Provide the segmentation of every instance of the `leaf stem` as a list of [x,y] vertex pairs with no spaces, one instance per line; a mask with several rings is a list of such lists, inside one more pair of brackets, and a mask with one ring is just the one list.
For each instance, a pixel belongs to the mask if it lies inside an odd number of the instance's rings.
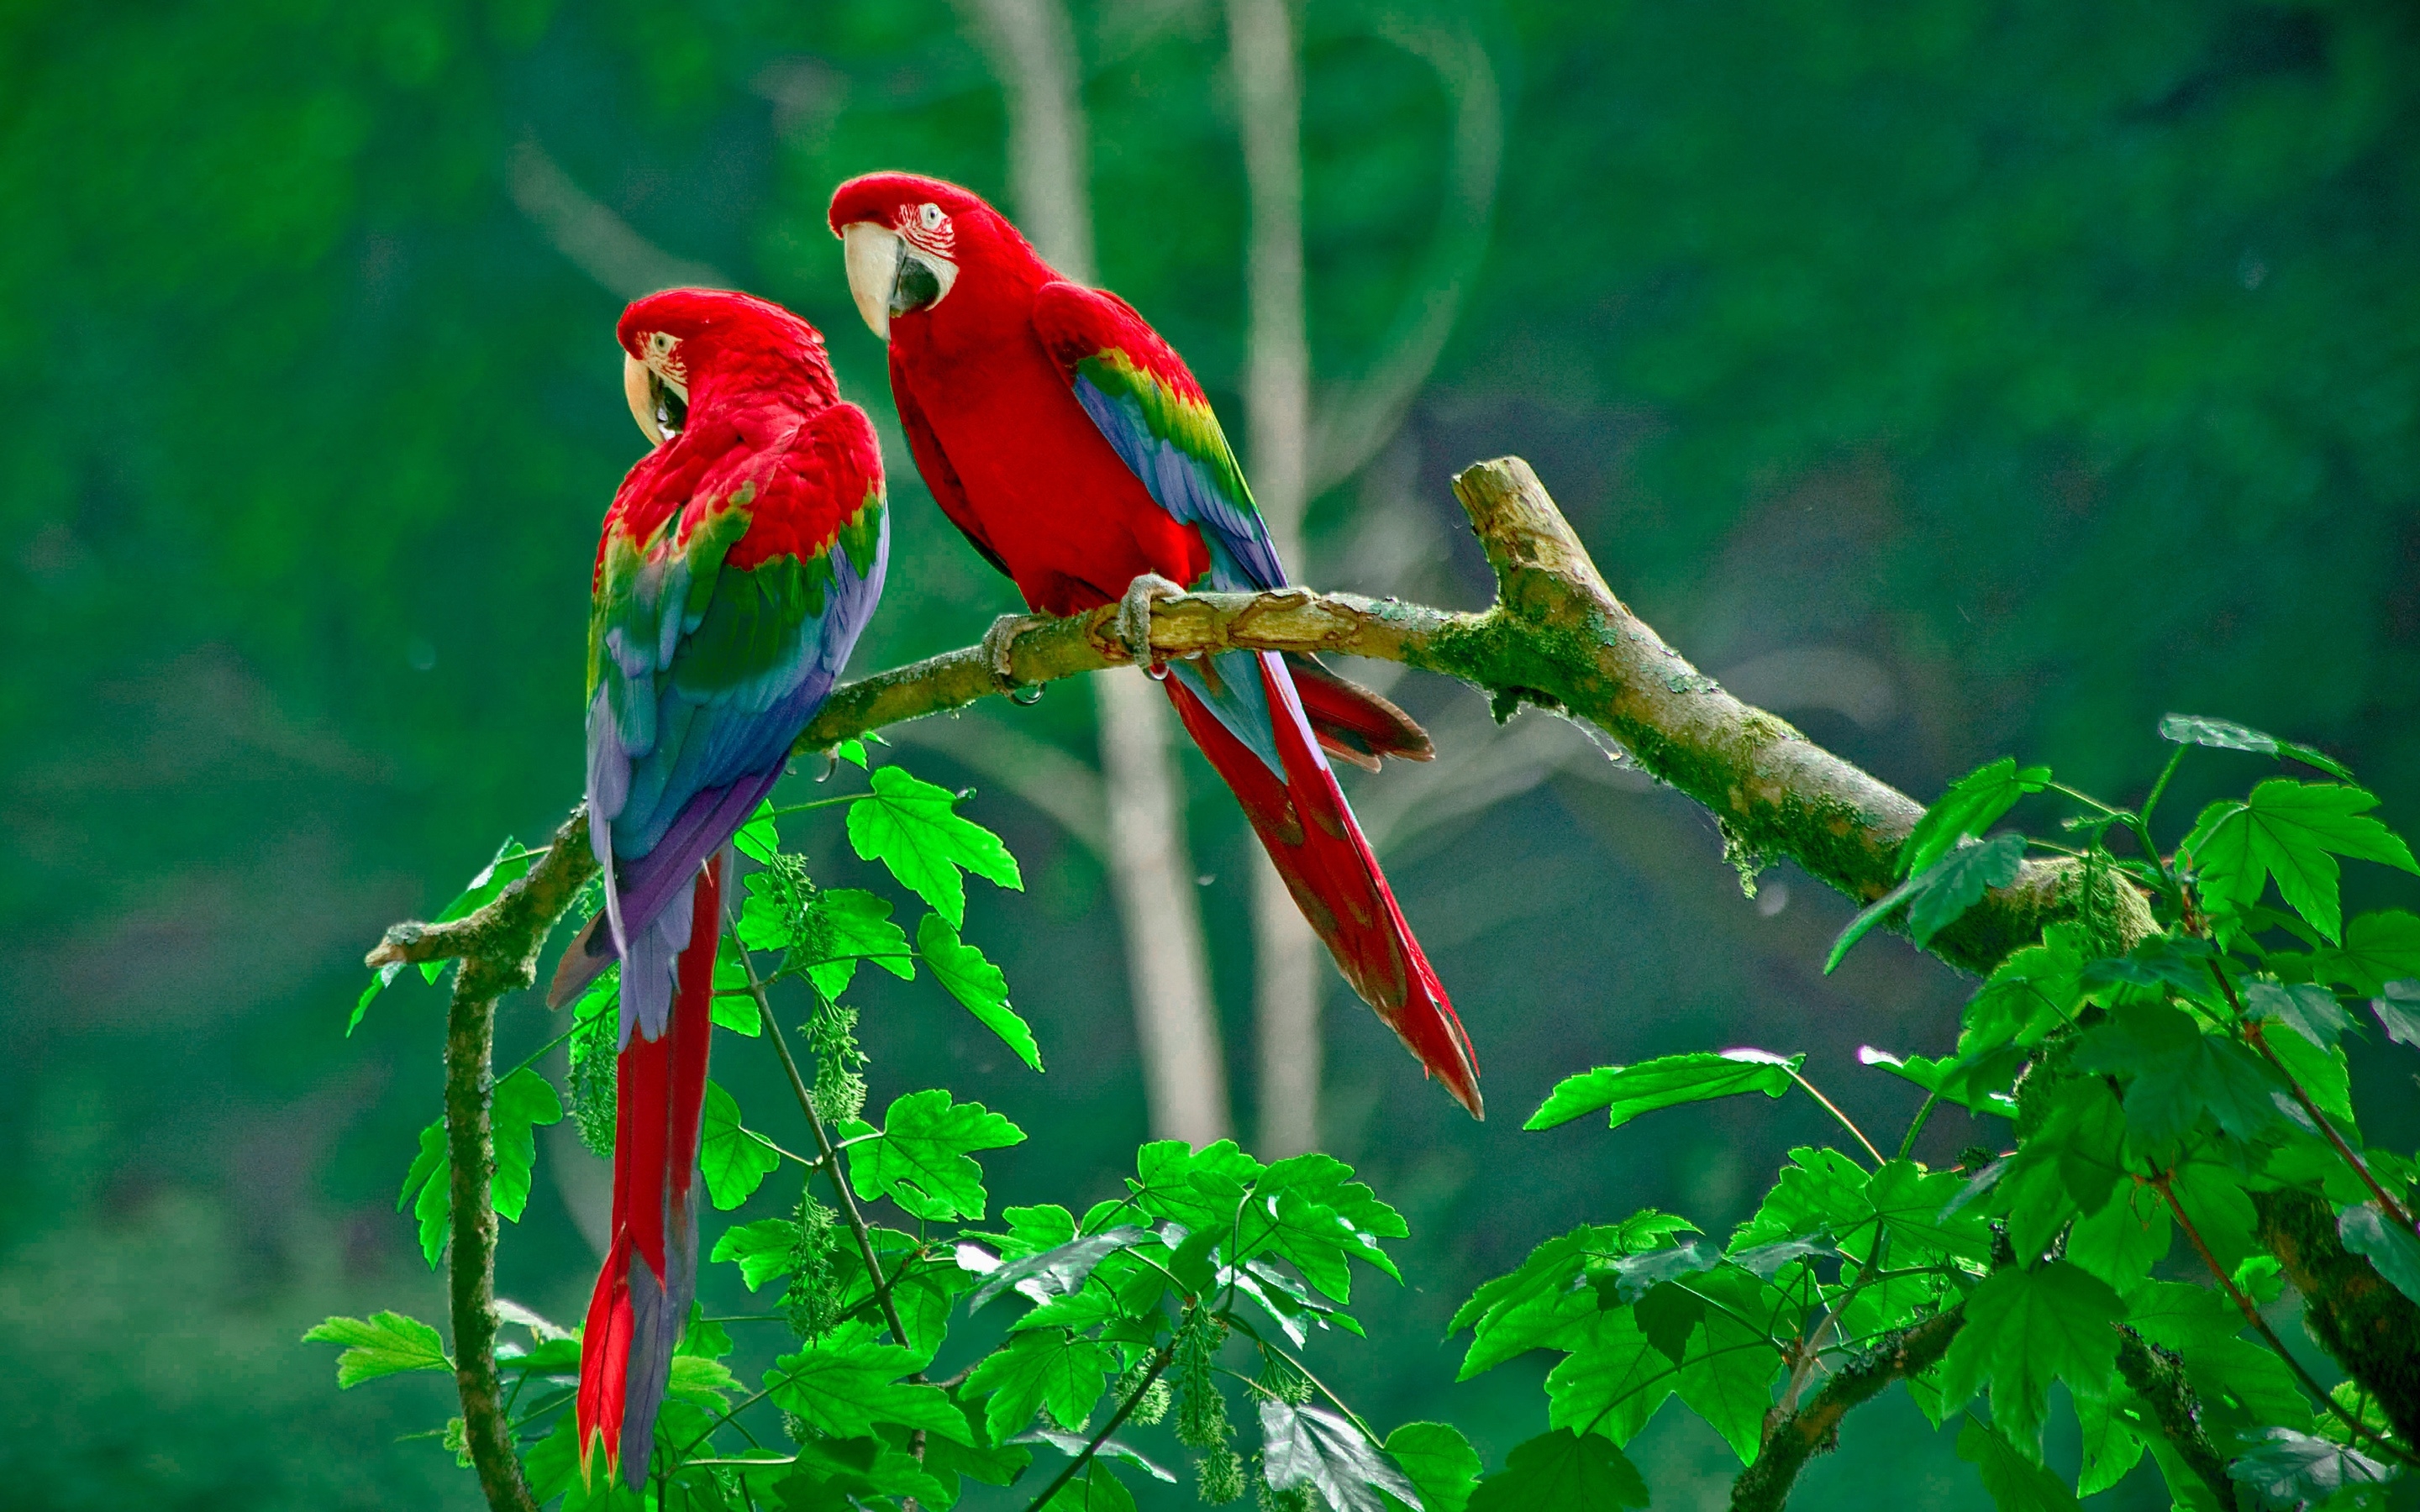
[[1899,1149],[1897,1159],[1910,1159],[1916,1140],[1941,1098],[1938,1091],[1930,1091],[1915,1116]]
[[2218,1283],[2248,1321],[2295,1375],[2308,1392],[2356,1433],[2372,1441],[2382,1452],[2410,1465],[2420,1465],[2420,1459],[2388,1442],[2338,1404],[2288,1349],[2261,1315],[2257,1305],[2233,1281],[2182,1208],[2174,1192],[2169,1175],[2164,1173],[2144,1179],[2163,1196],[2174,1218]]
[[1373,1446],[1383,1446],[1383,1440],[1361,1416],[1305,1365],[1300,1359],[1280,1346],[1264,1339],[1259,1341],[1262,1348],[1277,1354],[1303,1375],[1325,1396],[1351,1420],[1354,1425]]
[[[829,1180],[839,1198],[846,1223],[856,1240],[871,1277],[878,1279],[885,1273],[847,1179],[841,1171],[837,1152],[788,1046],[785,1034],[773,1012],[751,954],[741,946],[737,951],[767,1037],[775,1050],[822,1156]],[[888,1287],[877,1292],[883,1317],[901,1348],[914,1349]],[[917,1428],[911,1432],[909,1451],[921,1463],[924,1448],[924,1430]],[[724,919],[737,947],[737,925],[725,899]],[[925,1379],[921,1369],[908,1376],[910,1381],[921,1384]]]
[[1150,1387],[1163,1372],[1172,1357],[1175,1340],[1172,1336],[1156,1354],[1150,1370],[1107,1421],[1029,1505],[1029,1512],[1039,1512],[1088,1463],[1094,1458],[1100,1447],[1129,1416]]
[[2351,1169],[2379,1201],[2383,1211],[2406,1230],[2414,1230],[2413,1216],[2389,1195],[2368,1167],[2349,1146],[2298,1080],[2266,1041],[2264,1026],[2260,1020],[2247,1019],[2231,983],[2214,960],[2208,964],[2250,1042],[2285,1080],[2297,1102],[2320,1131],[2342,1161]]
[[1888,1162],[1868,1136],[1842,1110],[1796,1070],[1784,1062],[1775,1062],[1850,1132],[1866,1149],[1878,1166]]

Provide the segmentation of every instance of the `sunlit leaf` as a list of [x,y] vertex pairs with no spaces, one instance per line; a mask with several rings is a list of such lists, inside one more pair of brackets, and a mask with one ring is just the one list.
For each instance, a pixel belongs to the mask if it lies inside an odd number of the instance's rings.
[[381,1310],[365,1319],[333,1316],[302,1335],[304,1342],[326,1342],[346,1346],[337,1362],[337,1385],[342,1390],[385,1376],[418,1371],[451,1371],[455,1365],[435,1328],[407,1316]]
[[1465,1512],[1481,1473],[1482,1460],[1460,1430],[1447,1424],[1418,1422],[1402,1425],[1387,1437],[1386,1448],[1417,1489],[1422,1512]]
[[998,1036],[1034,1072],[1044,1070],[1036,1041],[1027,1022],[1010,1006],[1004,975],[977,948],[962,941],[956,929],[938,913],[927,913],[918,923],[917,950],[940,984]]
[[535,1157],[535,1127],[558,1122],[566,1112],[552,1084],[532,1068],[523,1067],[494,1086],[491,1096],[490,1123],[495,1160],[490,1198],[496,1212],[517,1223],[522,1216],[531,1189]]
[[894,765],[873,771],[870,795],[848,807],[847,829],[853,849],[862,859],[881,861],[895,878],[955,927],[963,927],[965,900],[963,872],[973,872],[1006,888],[1022,889],[1018,866],[997,835],[956,813],[957,795],[912,777]]
[[1107,1388],[1109,1375],[1118,1367],[1113,1353],[1101,1343],[1060,1331],[1046,1329],[1021,1333],[976,1365],[966,1380],[969,1394],[986,1394],[985,1417],[993,1442],[1006,1443],[1031,1424],[1037,1410],[1047,1409],[1057,1427],[1080,1430]]
[[[431,922],[444,923],[467,917],[500,895],[507,886],[527,874],[535,859],[544,854],[543,850],[531,851],[520,846],[512,837],[506,836],[491,859]],[[426,980],[435,982],[451,963],[441,961],[421,963],[420,969]]]
[[791,1273],[793,1250],[800,1237],[799,1226],[795,1220],[773,1218],[732,1227],[719,1238],[709,1257],[711,1260],[734,1262],[739,1266],[743,1281],[752,1292],[767,1281]]
[[1306,1487],[1316,1491],[1333,1512],[1387,1512],[1382,1491],[1410,1504],[1420,1501],[1412,1484],[1357,1427],[1326,1409],[1265,1399],[1258,1405],[1263,1435],[1263,1473],[1270,1488],[1280,1492]]
[[769,1142],[742,1126],[736,1100],[716,1083],[708,1081],[705,1093],[699,1162],[710,1199],[716,1208],[728,1211],[745,1202],[782,1159]]
[[1523,1128],[1529,1130],[1548,1129],[1601,1108],[1607,1112],[1609,1127],[1616,1127],[1644,1113],[1699,1101],[1753,1092],[1777,1098],[1792,1086],[1791,1072],[1803,1063],[1803,1055],[1784,1060],[1751,1060],[1705,1052],[1692,1052],[1627,1066],[1602,1067],[1563,1079]]
[[834,1437],[850,1438],[872,1432],[877,1425],[892,1424],[971,1444],[974,1435],[967,1419],[940,1388],[902,1380],[922,1365],[922,1357],[905,1348],[875,1342],[861,1327],[838,1330],[798,1353],[780,1356],[763,1379],[775,1404],[807,1420],[809,1426]]
[[773,807],[769,799],[760,803],[749,819],[734,835],[734,843],[741,855],[761,865],[769,865],[781,847]]
[[450,1163],[444,1121],[442,1118],[420,1131],[418,1150],[405,1177],[397,1203],[398,1212],[409,1208],[418,1222],[420,1244],[428,1266],[434,1271],[445,1245],[451,1211],[450,1195]]
[[878,1134],[852,1147],[846,1159],[851,1181],[860,1197],[870,1201],[887,1196],[910,1214],[923,1219],[982,1218],[987,1204],[981,1167],[971,1157],[973,1151],[1010,1147],[1024,1140],[1024,1132],[1004,1117],[974,1103],[956,1103],[946,1090],[936,1088],[908,1093],[889,1105],[880,1130],[856,1121],[843,1127],[845,1137]]
[[2205,892],[2241,906],[2257,903],[2266,882],[2273,878],[2284,900],[2332,942],[2339,937],[2340,914],[2337,856],[2365,859],[2420,872],[2406,842],[2367,813],[2379,800],[2358,787],[2273,779],[2257,785],[2244,803],[2212,805],[2204,814],[2181,848],[2191,854]]
[[2051,768],[2037,765],[2019,769],[2013,758],[2001,758],[1959,779],[1921,816],[1900,849],[1893,874],[1901,880],[1926,870],[1956,847],[1962,839],[1979,838],[2024,795],[2043,791],[2051,778]]

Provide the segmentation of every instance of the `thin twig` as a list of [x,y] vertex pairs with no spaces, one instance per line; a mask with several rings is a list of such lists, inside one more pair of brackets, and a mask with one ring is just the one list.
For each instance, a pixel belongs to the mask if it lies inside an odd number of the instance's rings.
[[[853,1192],[838,1160],[838,1154],[788,1046],[750,953],[743,945],[737,951],[767,1037],[773,1046],[820,1151],[830,1182],[838,1197],[846,1222],[858,1243],[887,1323],[900,1347],[914,1350],[889,1287],[882,1283],[884,1270]],[[921,1462],[925,1449],[924,1429],[911,1430],[909,1452]],[[725,900],[724,919],[737,944],[737,923]],[[925,1379],[921,1369],[907,1378],[912,1382],[923,1383]]]
[[2324,1405],[2352,1431],[2371,1441],[2381,1452],[2407,1464],[2420,1465],[2420,1459],[2388,1441],[2343,1408],[2294,1356],[2262,1317],[2257,1304],[2238,1287],[2183,1210],[2173,1190],[2170,1178],[2164,1173],[2144,1179],[2163,1196],[2175,1220],[2215,1279],[2254,1328],[2316,1399]]

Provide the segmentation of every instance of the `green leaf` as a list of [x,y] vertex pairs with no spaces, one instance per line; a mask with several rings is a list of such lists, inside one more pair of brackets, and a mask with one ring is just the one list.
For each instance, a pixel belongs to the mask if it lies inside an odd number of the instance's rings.
[[1745,1466],[1758,1457],[1765,1418],[1775,1405],[1773,1383],[1781,1365],[1779,1351],[1762,1334],[1752,1331],[1724,1312],[1707,1311],[1698,1347],[1686,1351],[1677,1379],[1682,1400],[1723,1438]]
[[2395,1469],[2352,1448],[2274,1426],[2266,1430],[2263,1443],[2228,1463],[2228,1476],[2251,1490],[2263,1506],[2286,1512],[2299,1506],[2317,1507],[2348,1487],[2382,1486],[2396,1475]]
[[1016,1482],[1033,1459],[1031,1449],[1016,1444],[990,1445],[981,1420],[982,1403],[962,1400],[958,1405],[969,1427],[969,1444],[935,1436],[927,1438],[923,1463],[926,1471],[954,1487],[958,1477],[970,1478],[988,1485],[1004,1487]]
[[793,1494],[802,1479],[814,1482],[814,1497],[806,1505],[840,1509],[864,1504],[861,1498],[915,1498],[925,1504],[945,1508],[956,1500],[951,1488],[931,1473],[913,1455],[874,1435],[843,1439],[811,1438],[798,1444],[797,1474],[776,1484],[787,1505],[798,1506],[802,1499]]
[[2042,943],[2015,952],[1996,969],[1965,1008],[1957,1053],[1969,1058],[2009,1042],[2027,1047],[2055,1027],[2070,1024],[2081,998],[2080,974],[2085,963],[2079,930],[2071,924],[2054,924],[2045,931]]
[[705,1091],[700,1164],[710,1199],[716,1208],[726,1211],[742,1205],[780,1162],[781,1156],[768,1140],[742,1126],[738,1107],[730,1094],[709,1079]]
[[1044,1068],[1033,1034],[1024,1019],[1010,1006],[1004,974],[975,947],[962,942],[956,929],[938,913],[926,913],[919,922],[916,949],[941,985],[1004,1042],[1032,1069],[1040,1072]]
[[845,761],[862,769],[867,768],[869,764],[864,743],[857,737],[841,741],[832,751],[840,760]]
[[2375,1201],[2345,1209],[2338,1218],[2338,1236],[2347,1248],[2368,1258],[2379,1273],[2410,1300],[2420,1303],[2420,1236],[2387,1218]]
[[836,1000],[852,981],[860,961],[865,961],[902,980],[914,980],[915,966],[906,933],[891,920],[892,906],[889,901],[863,889],[824,889],[815,894],[806,912],[806,937],[801,943],[808,978],[827,998]]
[[970,1300],[969,1312],[976,1310],[1009,1288],[1037,1303],[1079,1290],[1094,1269],[1112,1253],[1148,1240],[1146,1231],[1131,1225],[1073,1239],[1050,1248],[1003,1263],[987,1273]]
[[2009,834],[1954,849],[1924,874],[1931,880],[1913,893],[1907,908],[1911,938],[1919,949],[1928,947],[1933,937],[1979,902],[1988,888],[2007,886],[2016,880],[2027,844],[2023,835]]
[[1803,1064],[1804,1057],[1747,1059],[1739,1053],[1692,1052],[1627,1066],[1600,1067],[1560,1081],[1523,1128],[1533,1131],[1551,1128],[1601,1108],[1607,1110],[1609,1127],[1618,1127],[1641,1114],[1681,1104],[1753,1092],[1777,1098],[1792,1085],[1791,1073]]
[[[544,850],[526,850],[508,835],[502,842],[491,859],[431,922],[443,923],[465,918],[499,896],[508,885],[527,874],[535,859],[544,854]],[[420,964],[425,980],[435,982],[450,963],[436,960]]]
[[345,1034],[348,1039],[363,1021],[370,1004],[402,969],[403,963],[395,962],[378,968],[361,993],[348,1020]]
[[2118,1484],[2139,1462],[2145,1451],[2144,1440],[2111,1400],[2087,1396],[2073,1397],[2081,1432],[2082,1461],[2075,1495],[2091,1496]]
[[1508,1456],[1506,1470],[1481,1482],[1467,1504],[1467,1512],[1612,1512],[1617,1509],[1648,1506],[1650,1499],[1644,1480],[1625,1456],[1601,1436],[1557,1429],[1515,1446]]
[[1114,1354],[1101,1343],[1056,1330],[1041,1329],[1014,1335],[1008,1343],[974,1365],[964,1387],[969,1394],[989,1394],[985,1410],[991,1441],[1005,1443],[1031,1423],[1037,1409],[1047,1408],[1059,1427],[1080,1430],[1107,1388],[1108,1376],[1118,1367]]
[[535,1126],[557,1123],[564,1116],[563,1104],[551,1083],[532,1068],[523,1067],[494,1086],[491,1096],[490,1120],[495,1159],[491,1188],[491,1202],[498,1214],[518,1223],[530,1195],[535,1157]]
[[934,1088],[906,1094],[890,1104],[879,1132],[855,1121],[844,1127],[847,1138],[878,1132],[879,1137],[852,1147],[847,1159],[850,1180],[860,1197],[869,1200],[888,1196],[911,1215],[924,1219],[982,1218],[988,1204],[980,1168],[970,1152],[1010,1147],[1025,1139],[1024,1132],[1007,1119],[976,1103],[955,1103],[945,1089]]
[[2420,979],[2383,983],[2379,996],[2371,1000],[2370,1008],[2392,1041],[2420,1048]]
[[1860,1063],[1879,1067],[1947,1101],[1975,1111],[2013,1119],[2018,1109],[2009,1088],[2026,1058],[2021,1047],[2002,1044],[1970,1058],[1954,1056],[1937,1058],[1916,1055],[1904,1058],[1867,1044],[1858,1049]]
[[333,1316],[302,1335],[304,1342],[328,1342],[347,1347],[337,1359],[337,1385],[347,1390],[368,1380],[414,1371],[450,1371],[455,1367],[436,1329],[410,1317],[390,1311],[380,1311],[366,1319]]
[[762,1036],[763,1017],[751,984],[750,967],[731,933],[725,933],[719,940],[712,978],[711,1016],[714,1026],[752,1039]]
[[2102,1281],[2072,1264],[2059,1260],[2030,1270],[2009,1267],[1994,1273],[1978,1286],[1965,1302],[1966,1321],[1945,1356],[1941,1384],[1947,1401],[1962,1404],[1987,1381],[1991,1381],[1993,1418],[2031,1457],[2036,1455],[2051,1381],[2064,1379],[2074,1393],[2104,1396],[2113,1374],[2119,1339],[2113,1326],[2126,1312],[2117,1293]]
[[1257,1180],[1266,1168],[1230,1139],[1220,1139],[1196,1152],[1180,1140],[1156,1140],[1140,1147],[1137,1155],[1138,1175],[1126,1183],[1140,1205],[1154,1218],[1172,1220],[1195,1234],[1210,1228],[1224,1230],[1232,1225],[1243,1185]]
[[2169,1211],[2153,1188],[2128,1185],[2096,1212],[2077,1220],[2070,1233],[2065,1257],[2102,1278],[2123,1294],[2132,1291],[2167,1254],[2173,1241]]
[[1900,880],[1927,870],[1966,838],[1979,838],[2024,795],[2043,791],[2053,775],[2047,766],[2018,768],[2013,758],[2002,758],[1962,778],[1920,817],[1900,848],[1893,874]]
[[2359,994],[2377,994],[2387,982],[2402,978],[2420,978],[2420,918],[2399,909],[2358,915],[2348,923],[2341,949],[2321,952],[2315,964],[2315,973],[2327,980],[2341,982]]
[[2206,717],[2169,714],[2162,718],[2157,729],[2162,737],[2175,742],[2278,756],[2288,756],[2350,782],[2352,773],[2333,758],[2307,746],[2284,741],[2231,721]]
[[767,1281],[791,1273],[793,1248],[800,1238],[799,1225],[794,1220],[772,1218],[732,1227],[719,1238],[709,1257],[714,1261],[732,1261],[739,1266],[743,1281],[752,1292]]
[[2252,982],[2242,994],[2246,1018],[2282,1023],[2314,1044],[2333,1048],[2350,1021],[2333,993],[2309,982],[2283,985],[2268,982]]
[[1836,969],[1854,945],[1902,905],[1907,907],[1910,936],[1920,949],[1980,900],[1988,887],[2006,886],[2017,877],[2026,845],[2023,836],[2010,834],[1986,841],[1962,843],[1859,912],[1837,938],[1825,962],[1825,975]]
[[2273,779],[2258,784],[2243,805],[2212,805],[2181,847],[2192,854],[2205,893],[2241,906],[2257,903],[2266,881],[2273,878],[2284,900],[2332,942],[2338,938],[2340,918],[2338,855],[2420,872],[2406,843],[2366,811],[2377,806],[2375,795],[2356,787]]
[[848,806],[847,828],[852,847],[861,858],[882,863],[895,878],[955,927],[963,927],[965,900],[963,872],[973,872],[1006,888],[1023,888],[1018,866],[997,835],[954,812],[958,795],[912,777],[894,765],[873,771],[870,795]]
[[1617,1444],[1627,1444],[1678,1386],[1677,1370],[1637,1326],[1631,1311],[1607,1312],[1592,1310],[1554,1340],[1555,1346],[1574,1351],[1549,1373],[1546,1382],[1550,1425],[1609,1438]]
[[2224,1036],[2205,1033],[2190,1013],[2163,1004],[2141,1003],[2112,1008],[2109,1022],[2086,1032],[2075,1058],[2078,1068],[2132,1077],[2124,1097],[2127,1126],[2147,1150],[2167,1150],[2208,1112],[2232,1135],[2250,1139],[2279,1117],[2272,1094],[2284,1089],[2282,1079],[2249,1049]]
[[409,1206],[419,1225],[419,1239],[425,1258],[433,1272],[446,1243],[450,1215],[450,1163],[444,1122],[442,1118],[421,1131],[418,1151],[405,1177],[396,1206],[399,1212]]
[[[1122,1440],[1112,1437],[1102,1441],[1092,1452],[1099,1458],[1127,1464],[1164,1483],[1175,1484],[1177,1476]],[[1047,1444],[1072,1458],[1085,1452],[1091,1442],[1087,1435],[1044,1427],[1038,1427],[1016,1437],[1012,1443]]]
[[940,1388],[901,1380],[922,1366],[923,1358],[905,1348],[875,1342],[861,1326],[844,1326],[798,1353],[779,1357],[763,1380],[777,1405],[806,1419],[810,1426],[833,1437],[852,1438],[871,1432],[878,1424],[894,1424],[968,1444],[974,1439],[969,1421]]
[[1969,1415],[1955,1444],[1958,1458],[1977,1466],[1978,1475],[1999,1512],[2070,1512],[2081,1504],[2061,1479],[2009,1443],[1993,1428]]
[[1386,1448],[1417,1489],[1422,1512],[1465,1512],[1483,1467],[1481,1458],[1460,1430],[1443,1423],[1415,1422],[1401,1426],[1387,1437]]
[[1057,1492],[1038,1512],[1136,1512],[1136,1504],[1131,1494],[1115,1476],[1108,1464],[1096,1458]]
[[1386,1459],[1377,1446],[1349,1421],[1325,1409],[1270,1399],[1258,1404],[1263,1433],[1263,1473],[1270,1489],[1281,1492],[1306,1488],[1315,1490],[1332,1512],[1388,1512],[1382,1491],[1406,1503],[1418,1500],[1418,1492],[1403,1473]]
[[760,865],[770,865],[781,847],[773,806],[768,799],[760,803],[749,819],[734,835],[734,842],[738,852]]

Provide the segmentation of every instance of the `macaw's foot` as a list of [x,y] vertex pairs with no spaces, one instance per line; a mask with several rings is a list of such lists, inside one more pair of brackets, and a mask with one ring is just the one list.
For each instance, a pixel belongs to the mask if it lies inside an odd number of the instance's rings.
[[1015,640],[1026,631],[1039,627],[1047,622],[1033,616],[1008,614],[998,617],[982,638],[981,647],[997,689],[1016,702],[1029,705],[1040,700],[1045,685],[1037,684],[1026,688],[1014,675],[1012,662]]
[[1160,660],[1151,643],[1152,606],[1156,601],[1182,595],[1184,590],[1176,583],[1159,575],[1147,573],[1135,578],[1120,602],[1116,622],[1118,639],[1136,664],[1156,674]]

